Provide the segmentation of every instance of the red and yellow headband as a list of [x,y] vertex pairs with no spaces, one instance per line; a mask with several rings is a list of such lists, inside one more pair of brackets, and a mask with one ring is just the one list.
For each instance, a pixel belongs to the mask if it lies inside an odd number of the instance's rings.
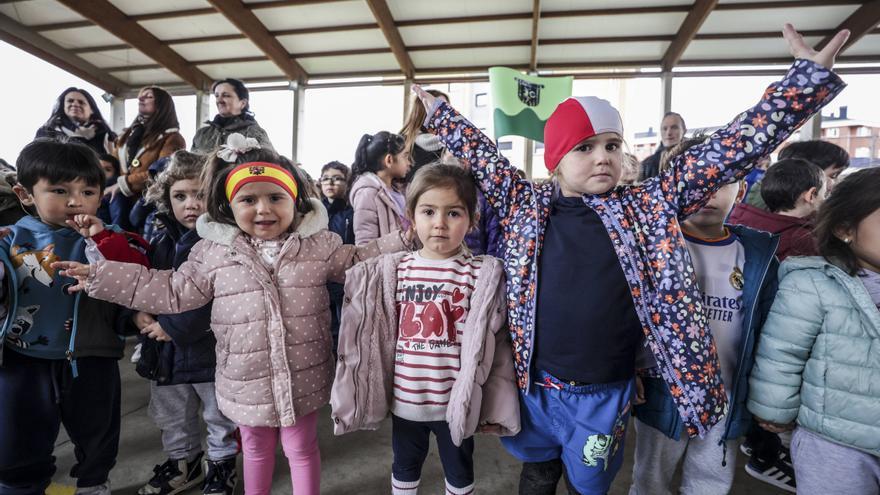
[[275,184],[281,187],[296,201],[298,190],[295,179],[290,171],[278,165],[265,162],[250,162],[235,167],[228,175],[225,184],[226,195],[228,200],[231,201],[242,187],[248,183],[257,182],[267,182]]

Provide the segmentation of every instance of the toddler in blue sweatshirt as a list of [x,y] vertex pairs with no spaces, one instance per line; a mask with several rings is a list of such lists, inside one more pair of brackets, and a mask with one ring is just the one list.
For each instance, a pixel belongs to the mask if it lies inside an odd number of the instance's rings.
[[40,139],[25,147],[17,161],[18,182],[14,189],[23,205],[37,212],[37,216],[27,216],[5,229],[0,243],[5,317],[0,332],[0,495],[44,493],[55,471],[53,448],[62,423],[75,447],[77,462],[70,475],[77,479],[77,494],[110,494],[108,475],[115,462],[118,447],[120,420],[120,380],[117,360],[122,357],[124,344],[118,332],[123,324],[120,307],[66,291],[69,281],[60,276],[53,263],[61,260],[92,261],[104,258],[146,264],[145,244],[139,237],[107,228],[96,216],[105,180],[97,155],[85,145]]

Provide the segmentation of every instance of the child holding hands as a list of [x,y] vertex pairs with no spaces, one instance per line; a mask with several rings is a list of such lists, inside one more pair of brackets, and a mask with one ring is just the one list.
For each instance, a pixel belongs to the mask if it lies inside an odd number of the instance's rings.
[[503,220],[505,239],[502,257],[506,268],[508,313],[521,401],[522,430],[517,436],[501,439],[508,451],[526,463],[521,478],[520,493],[554,493],[559,473],[544,468],[561,458],[573,487],[580,493],[606,493],[622,463],[623,443],[634,391],[635,354],[645,338],[689,436],[703,436],[727,414],[727,395],[721,381],[716,352],[679,221],[703,207],[714,192],[727,183],[743,178],[760,158],[771,151],[844,87],[829,67],[849,34],[842,30],[820,53],[810,49],[792,26],[786,24],[784,33],[796,61],[783,80],[768,87],[758,104],[674,161],[670,170],[637,186],[616,186],[621,172],[623,131],[619,114],[608,102],[594,97],[568,99],[559,105],[545,126],[545,162],[555,179],[539,185],[520,179],[489,138],[445,103],[414,87],[428,110],[427,130],[440,136],[449,151],[468,162],[480,189]]
[[203,179],[208,214],[200,217],[197,229],[203,240],[194,246],[187,261],[174,271],[149,271],[133,265],[103,262],[90,266],[74,263],[59,263],[67,275],[80,279],[76,290],[87,289],[89,294],[153,314],[173,314],[201,307],[212,299],[211,328],[217,340],[216,395],[221,412],[238,425],[242,435],[245,491],[250,495],[264,495],[270,493],[276,448],[279,438],[290,463],[293,489],[296,495],[313,495],[320,492],[320,459],[317,441],[317,410],[329,400],[334,362],[331,351],[329,303],[326,282],[343,282],[345,270],[358,261],[385,252],[394,252],[405,248],[403,236],[397,231],[363,246],[342,245],[339,236],[327,230],[327,214],[319,200],[309,197],[307,185],[288,160],[249,142],[243,147],[226,145],[211,157]]

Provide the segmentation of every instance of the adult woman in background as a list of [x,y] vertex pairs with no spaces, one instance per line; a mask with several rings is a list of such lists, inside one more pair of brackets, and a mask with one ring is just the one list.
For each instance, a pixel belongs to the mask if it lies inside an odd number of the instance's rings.
[[249,92],[242,81],[235,79],[224,79],[214,83],[212,88],[218,112],[216,116],[203,127],[198,130],[193,140],[192,151],[200,153],[209,153],[226,142],[228,136],[233,133],[238,133],[248,138],[255,138],[263,148],[274,149],[265,130],[258,125],[249,107]]
[[140,195],[144,189],[148,178],[150,165],[162,158],[169,156],[178,150],[185,149],[185,140],[179,132],[179,124],[174,104],[171,95],[158,86],[147,86],[140,91],[138,97],[138,114],[131,126],[125,129],[116,144],[117,148],[115,156],[119,159],[121,172],[116,184],[107,188],[104,192],[112,197],[118,192],[129,198]]
[[39,128],[36,134],[36,138],[46,137],[51,138],[65,137],[72,140],[78,141],[90,147],[99,155],[112,152],[116,136],[105,122],[101,113],[93,97],[85,90],[73,87],[69,87],[60,94],[55,103],[50,117],[44,125]]

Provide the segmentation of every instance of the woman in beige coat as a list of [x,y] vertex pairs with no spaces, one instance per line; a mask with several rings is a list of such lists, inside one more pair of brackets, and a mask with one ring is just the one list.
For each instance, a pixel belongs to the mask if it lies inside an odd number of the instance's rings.
[[235,163],[227,163],[215,155],[206,170],[209,187],[206,196],[208,213],[200,218],[196,227],[203,240],[193,247],[188,260],[175,271],[148,270],[132,264],[102,262],[90,267],[70,262],[61,263],[67,274],[81,280],[74,290],[85,289],[94,297],[153,314],[175,314],[200,307],[214,299],[210,326],[217,340],[216,391],[219,409],[242,430],[245,490],[249,494],[269,494],[278,436],[291,464],[293,490],[298,495],[319,493],[320,458],[317,445],[316,410],[328,402],[333,375],[327,282],[343,282],[345,270],[360,260],[405,248],[399,231],[360,247],[343,245],[339,236],[327,230],[327,214],[321,202],[308,196],[306,184],[288,161],[267,150],[229,150]]

